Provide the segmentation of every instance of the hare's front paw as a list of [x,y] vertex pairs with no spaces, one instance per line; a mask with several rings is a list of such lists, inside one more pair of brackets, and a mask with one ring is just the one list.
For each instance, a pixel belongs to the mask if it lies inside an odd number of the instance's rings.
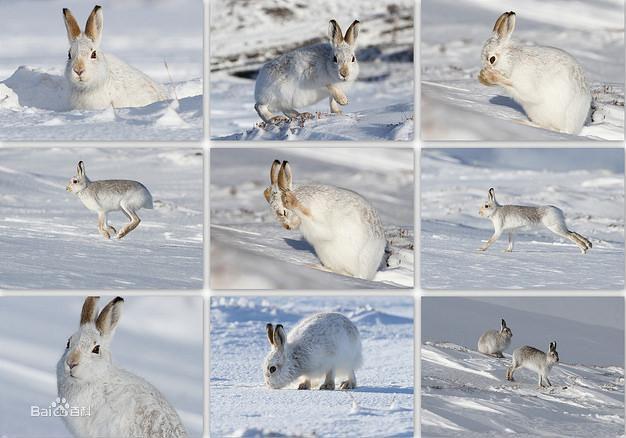
[[285,122],[289,122],[290,120],[289,118],[283,115],[276,115],[270,119],[270,123],[275,124],[277,124]]
[[310,390],[311,386],[311,382],[308,380],[301,382],[298,387],[298,390]]
[[340,384],[340,389],[343,390],[350,390],[355,388],[355,386],[350,380],[346,380]]
[[326,383],[322,384],[319,388],[321,390],[334,390],[335,388],[335,383],[333,382],[331,383]]
[[483,252],[487,250],[487,247],[483,246],[482,246],[478,248],[478,251],[483,251]]
[[100,229],[100,232],[103,237],[107,239],[109,239],[111,238],[111,234],[105,229]]
[[348,104],[348,100],[347,96],[343,95],[338,95],[340,96],[336,96],[335,99],[340,105],[346,105]]

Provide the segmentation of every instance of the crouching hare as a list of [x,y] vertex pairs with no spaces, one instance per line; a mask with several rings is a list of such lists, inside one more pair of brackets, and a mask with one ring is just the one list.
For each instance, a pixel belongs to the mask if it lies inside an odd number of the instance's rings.
[[585,79],[583,68],[571,54],[557,48],[539,45],[525,45],[512,41],[511,36],[515,27],[516,16],[514,12],[505,12],[496,20],[491,37],[484,43],[481,54],[482,68],[478,77],[481,83],[488,86],[500,86],[516,101],[521,105],[529,119],[541,127],[571,134],[579,134],[587,119],[591,108],[591,94]]
[[98,315],[97,307],[98,297],[87,297],[84,302],[81,313],[79,329],[67,341],[65,350],[57,365],[57,385],[59,398],[65,399],[70,406],[89,409],[90,415],[80,416],[63,416],[64,423],[75,437],[131,437],[182,438],[188,436],[176,411],[163,396],[158,389],[142,378],[113,365],[110,346],[112,338],[121,316],[124,300],[119,297],[113,298]]
[[280,162],[275,159],[270,170],[270,186],[265,189],[264,196],[279,223],[287,230],[300,230],[305,238],[313,247],[322,264],[333,272],[365,279],[373,279],[381,263],[386,245],[382,223],[374,207],[362,196],[352,191],[334,186],[317,184],[309,184],[293,187],[291,170],[287,161]]
[[299,389],[311,389],[311,380],[325,378],[319,390],[335,390],[335,375],[345,376],[346,380],[341,382],[340,389],[345,390],[356,388],[355,370],[359,368],[362,362],[361,341],[358,329],[348,318],[338,313],[317,313],[301,321],[286,336],[282,325],[267,324],[266,329],[271,348],[263,364],[264,380],[269,387],[276,390],[299,380]]
[[70,47],[66,64],[65,75],[70,87],[70,108],[75,109],[95,110],[99,109],[127,107],[139,107],[170,98],[164,88],[143,73],[110,54],[105,54],[100,48],[103,29],[103,12],[101,6],[95,6],[88,18],[83,32],[69,9],[63,8],[63,15]]
[[[328,31],[330,42],[299,48],[266,63],[261,69],[256,79],[255,92],[255,110],[264,122],[271,123],[286,121],[301,115],[296,109],[314,104],[325,98],[329,99],[331,113],[341,113],[340,105],[348,105],[348,99],[345,93],[347,87],[358,77],[359,69],[355,54],[356,42],[359,31],[359,21],[355,20],[350,26],[344,36],[336,20],[330,20]],[[286,116],[274,115],[275,112],[282,112]],[[312,117],[311,113],[305,113],[304,117]]]
[[478,250],[486,251],[504,232],[508,233],[509,244],[505,251],[510,253],[513,249],[514,230],[526,227],[544,227],[554,233],[571,241],[578,246],[584,255],[592,247],[592,243],[585,237],[567,228],[563,211],[556,207],[548,205],[539,207],[511,205],[501,205],[496,201],[494,188],[489,188],[488,199],[479,209],[479,215],[492,221],[494,228],[494,235]]
[[88,209],[98,213],[98,228],[101,234],[107,239],[116,234],[116,229],[107,224],[107,213],[114,211],[122,211],[128,218],[130,222],[117,233],[117,238],[121,239],[136,228],[142,222],[135,211],[142,208],[153,209],[153,203],[152,196],[146,187],[137,181],[125,180],[108,180],[90,181],[86,174],[83,161],[79,161],[77,168],[77,174],[72,178],[67,186],[66,190],[75,194]]
[[505,356],[501,353],[509,347],[513,334],[509,327],[506,326],[506,322],[503,318],[501,321],[501,328],[499,331],[495,330],[488,330],[480,336],[478,343],[478,351],[484,354],[491,355],[502,359]]
[[506,378],[510,381],[514,381],[513,375],[516,370],[520,368],[525,368],[529,370],[534,371],[538,374],[539,379],[538,384],[540,387],[553,386],[548,378],[548,375],[554,365],[559,362],[559,356],[556,350],[556,340],[549,344],[548,354],[536,348],[529,346],[523,346],[518,348],[513,352],[512,361],[512,366],[507,369]]

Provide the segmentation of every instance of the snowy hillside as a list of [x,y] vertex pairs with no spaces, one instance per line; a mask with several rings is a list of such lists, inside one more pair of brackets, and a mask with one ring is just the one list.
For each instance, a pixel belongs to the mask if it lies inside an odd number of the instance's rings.
[[[289,148],[291,149],[211,149],[211,279],[213,288],[271,289],[276,288],[334,289],[342,288],[412,287],[414,274],[413,259],[413,183],[414,179],[413,152],[407,149],[319,149]],[[356,191],[372,203],[380,215],[390,247],[386,266],[373,281],[360,280],[322,270],[320,263],[313,250],[298,231],[287,231],[278,224],[263,196],[263,191],[269,184],[269,170],[274,159],[288,160],[292,168],[295,185],[311,182],[336,185]]]
[[[312,3],[289,0],[278,2],[268,0],[245,2],[234,0],[219,0],[210,2],[211,10],[211,77],[210,82],[211,138],[226,140],[412,140],[414,132],[414,72],[413,55],[414,39],[413,2],[406,0],[394,2],[382,2],[371,0],[338,3],[332,0],[324,0]],[[327,41],[328,21],[333,18],[337,20],[344,31],[354,19],[359,19],[361,24],[356,55],[360,69],[359,78],[347,94],[350,103],[343,109],[343,115],[331,115],[327,99],[303,110],[318,114],[316,119],[266,126],[254,110],[254,83],[258,69],[267,61],[298,47]]]
[[[566,0],[544,2],[533,0],[516,1],[510,0],[496,2],[485,0],[426,0],[422,1],[421,50],[422,139],[434,140],[622,140],[624,135],[624,3],[620,0],[596,0],[572,3]],[[523,110],[498,87],[488,87],[479,83],[477,77],[481,67],[480,55],[483,43],[490,35],[494,24],[500,13],[513,10],[517,15],[514,37],[526,44],[539,44],[557,47],[568,51],[582,64],[598,110],[595,117],[598,121],[584,128],[580,136],[562,134],[529,125]]]
[[[380,436],[413,437],[413,300],[409,298],[305,298],[297,297],[235,298],[214,298],[211,303],[211,339],[210,430],[211,436],[332,437],[376,437]],[[277,390],[267,388],[263,382],[262,367],[263,360],[269,349],[265,327],[266,322],[282,323],[287,331],[302,318],[319,311],[337,311],[349,317],[359,329],[363,347],[364,365],[356,372],[358,387],[351,391],[299,391],[292,388]]]
[[[202,262],[203,242],[202,171],[203,159],[201,150],[174,149],[60,149],[0,148],[0,267],[0,289],[164,289],[201,288],[203,272]],[[138,210],[143,223],[123,239],[106,240],[98,233],[97,214],[88,210],[74,194],[66,192],[65,187],[75,172],[78,160],[84,160],[89,179],[131,179],[140,181],[151,191],[154,201],[154,210]],[[129,221],[120,211],[109,214],[109,222],[117,228]]]
[[[533,149],[450,149],[436,150],[423,150],[421,161],[421,278],[423,287],[429,289],[511,289],[536,288],[559,289],[622,289],[624,281],[624,151],[619,149]],[[502,253],[508,244],[505,234],[485,252],[476,251],[493,233],[492,221],[479,217],[478,211],[492,186],[499,204],[554,205],[562,209],[569,227],[593,241],[593,249],[583,256],[574,244],[546,230],[524,230],[516,232],[515,247],[513,253]]]
[[[193,0],[160,1],[138,0],[127,1],[107,0],[98,3],[103,7],[105,25],[103,33],[102,51],[112,53],[166,86],[181,102],[160,102],[141,108],[93,111],[69,110],[67,100],[68,88],[63,75],[69,47],[61,11],[65,7],[69,7],[82,27],[93,7],[93,3],[59,0],[40,1],[23,0],[18,2],[0,1],[0,14],[5,22],[0,29],[0,39],[7,50],[0,51],[0,140],[199,140],[202,136],[202,2]],[[166,61],[170,72],[164,66]]]
[[[14,438],[30,438],[37,437],[58,438],[71,436],[61,419],[56,417],[30,417],[31,405],[46,409],[57,398],[56,365],[64,350],[68,337],[78,329],[83,297],[5,297],[0,300],[0,384],[0,436]],[[123,314],[113,340],[112,351],[114,364],[145,378],[161,391],[178,412],[189,435],[195,437],[201,436],[203,424],[202,405],[203,396],[202,337],[202,300],[194,297],[167,298],[125,297]],[[107,301],[111,298],[102,297],[101,301]]]
[[[425,298],[422,302],[422,336],[421,363],[422,395],[421,427],[422,437],[445,437],[501,436],[505,434],[521,434],[525,436],[615,437],[624,435],[624,298],[526,298],[512,299]],[[549,376],[553,386],[546,389],[538,389],[536,373],[523,369],[517,370],[514,383],[504,379],[506,369],[510,364],[512,350],[521,345],[533,345],[545,351],[551,340],[556,340],[560,361],[552,370]],[[513,333],[511,347],[504,353],[505,359],[498,359],[476,352],[476,340],[485,330],[498,328],[501,316],[505,318]],[[585,321],[588,315],[597,315],[603,322],[591,324]],[[519,310],[518,306],[523,300],[526,310]]]

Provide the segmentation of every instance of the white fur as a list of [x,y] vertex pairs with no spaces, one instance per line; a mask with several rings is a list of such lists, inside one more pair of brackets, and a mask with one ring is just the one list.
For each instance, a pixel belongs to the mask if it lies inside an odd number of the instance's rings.
[[[348,30],[345,37],[341,35],[341,30],[335,21],[331,20],[329,27],[330,43],[326,43],[303,47],[287,53],[265,64],[260,70],[256,80],[255,91],[255,110],[267,124],[286,119],[281,116],[274,116],[274,112],[282,112],[288,117],[297,117],[299,108],[314,104],[325,98],[329,98],[330,110],[335,113],[341,112],[338,105],[344,105],[348,103],[345,93],[349,85],[358,77],[359,67],[355,57],[356,39],[359,29],[359,22],[355,21]],[[331,89],[336,90],[334,96]]]
[[137,181],[125,180],[110,180],[90,181],[86,174],[83,162],[79,161],[77,168],[77,173],[70,181],[66,189],[76,194],[83,204],[90,210],[99,213],[99,231],[107,238],[116,234],[116,230],[107,223],[107,213],[114,211],[122,211],[131,221],[117,234],[118,239],[123,237],[138,226],[141,221],[137,215],[136,211],[142,208],[153,209],[153,199],[147,188]]
[[[270,176],[271,185],[265,190],[265,196],[277,220],[287,229],[301,231],[303,236],[313,247],[322,264],[333,272],[365,279],[373,279],[380,265],[385,251],[386,243],[382,223],[375,209],[365,198],[353,191],[329,185],[311,184],[303,185],[293,188],[291,181],[291,171],[288,163],[275,161],[270,172],[275,174],[278,166],[287,180],[281,185],[281,178]],[[287,207],[284,202],[285,196],[294,196],[302,208]]]
[[482,334],[477,345],[479,352],[495,356],[500,358],[504,357],[502,353],[504,351],[509,347],[513,335],[511,330],[508,328],[504,319],[501,320],[501,330],[489,330]]
[[[57,377],[58,397],[66,399],[71,407],[88,409],[90,416],[62,416],[67,427],[75,437],[96,437],[109,438],[128,437],[181,438],[187,436],[177,412],[154,386],[142,378],[113,365],[111,359],[110,343],[120,316],[123,300],[118,297],[110,302],[111,312],[107,325],[100,330],[96,325],[97,308],[91,320],[81,324],[79,330],[72,335],[68,341],[68,345],[57,365]],[[100,349],[98,353],[94,353],[93,349],[97,345]]]
[[353,389],[356,385],[355,370],[359,368],[362,362],[362,356],[360,335],[355,325],[346,317],[338,313],[317,313],[299,322],[285,337],[282,325],[278,325],[274,328],[270,323],[267,327],[271,348],[263,364],[264,378],[267,385],[273,389],[282,388],[302,378],[300,389],[309,389],[311,380],[326,378],[320,389],[335,389],[335,375],[344,376],[348,379],[341,383],[341,389]]
[[492,187],[488,193],[488,200],[479,208],[479,215],[491,220],[494,227],[494,234],[479,250],[484,251],[490,247],[500,237],[503,232],[508,232],[509,240],[509,245],[505,251],[510,253],[513,249],[514,232],[519,229],[528,227],[533,228],[544,227],[554,233],[571,241],[577,245],[583,254],[593,247],[591,242],[583,236],[568,229],[563,212],[555,206],[541,206],[537,207],[512,205],[500,205],[495,198],[495,191]]
[[140,71],[112,55],[104,53],[100,48],[103,24],[103,16],[102,9],[96,5],[92,13],[93,20],[98,23],[96,35],[87,35],[86,31],[77,36],[73,35],[69,29],[70,21],[74,19],[69,10],[64,12],[64,17],[68,31],[68,38],[70,45],[65,72],[71,90],[70,97],[70,108],[75,109],[86,109],[90,110],[126,107],[139,107],[170,98],[164,88]]
[[533,347],[528,346],[518,347],[513,353],[512,358],[512,365],[507,370],[506,376],[507,380],[514,381],[514,372],[519,368],[525,368],[538,374],[538,383],[539,387],[552,386],[548,378],[548,375],[555,364],[559,362],[558,352],[556,350],[556,341],[550,343],[548,353],[546,353]]
[[[479,76],[480,82],[486,85],[499,85],[515,100],[521,105],[531,121],[542,127],[571,134],[578,134],[586,121],[591,107],[591,93],[586,82],[583,68],[572,55],[560,49],[538,45],[523,45],[512,40],[511,35],[515,27],[515,13],[508,12],[501,15],[496,24],[492,35],[484,44],[481,57],[483,67]],[[492,57],[495,57],[495,62],[491,63]]]

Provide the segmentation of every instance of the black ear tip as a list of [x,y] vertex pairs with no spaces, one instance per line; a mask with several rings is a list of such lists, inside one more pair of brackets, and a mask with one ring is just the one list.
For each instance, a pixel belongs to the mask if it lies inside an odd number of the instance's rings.
[[63,8],[62,10],[63,14],[68,14],[66,13],[70,10],[67,8]]
[[121,297],[118,296],[114,298],[113,302],[114,304],[120,302],[124,302],[124,299]]
[[99,5],[97,5],[94,7],[94,11],[98,11],[99,10],[103,8]]

